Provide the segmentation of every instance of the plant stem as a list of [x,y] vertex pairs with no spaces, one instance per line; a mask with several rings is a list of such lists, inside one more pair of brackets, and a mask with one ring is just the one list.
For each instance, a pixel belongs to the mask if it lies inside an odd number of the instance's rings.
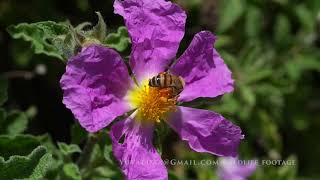
[[81,169],[86,166],[87,166],[90,160],[91,155],[94,148],[94,144],[95,145],[97,141],[97,137],[94,135],[89,135],[89,137],[81,154],[79,158],[76,163],[79,167]]

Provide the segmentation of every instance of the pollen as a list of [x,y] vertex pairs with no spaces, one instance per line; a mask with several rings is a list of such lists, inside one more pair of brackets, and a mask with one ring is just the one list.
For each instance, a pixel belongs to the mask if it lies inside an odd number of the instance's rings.
[[167,115],[171,112],[174,112],[176,109],[177,97],[172,97],[172,93],[173,93],[171,88],[167,88],[151,87],[146,83],[142,83],[144,84],[140,87],[136,87],[136,88],[129,92],[128,97],[129,102],[132,106],[138,110],[137,114],[136,119],[140,121],[153,122],[159,122],[163,119],[165,119]]

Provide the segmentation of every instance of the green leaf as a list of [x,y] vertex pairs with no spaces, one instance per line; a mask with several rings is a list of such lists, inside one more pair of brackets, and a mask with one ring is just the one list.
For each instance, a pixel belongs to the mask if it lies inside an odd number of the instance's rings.
[[215,106],[211,106],[208,108],[214,111],[218,112],[222,114],[234,114],[238,112],[240,108],[241,109],[242,109],[242,105],[241,104],[238,100],[238,99],[234,97],[236,95],[234,94],[227,94],[222,97],[222,104]]
[[180,180],[180,179],[177,175],[176,176],[174,172],[170,171],[169,170],[168,177],[169,179],[172,180]]
[[63,166],[63,172],[62,179],[69,180],[81,180],[81,175],[79,169],[77,165],[73,163],[68,163]]
[[215,48],[221,48],[232,44],[232,42],[233,42],[231,37],[229,36],[222,35],[218,36],[218,37],[214,45]]
[[[266,69],[258,69],[256,68],[254,72],[247,73],[248,75],[246,77],[244,81],[247,84],[251,84],[252,82],[252,84],[267,78],[271,76],[272,76],[273,72],[272,69],[264,68]],[[255,75],[252,75],[253,74]]]
[[276,19],[276,22],[274,28],[274,40],[279,44],[281,44],[286,45],[290,40],[291,27],[289,19],[284,15],[280,14]]
[[242,85],[239,87],[240,91],[240,92],[244,101],[250,106],[251,106],[255,105],[256,99],[255,95],[251,88],[245,85]]
[[249,6],[251,7],[247,8],[246,18],[245,25],[245,31],[247,35],[247,37],[251,38],[255,38],[259,35],[262,28],[262,17],[261,10],[257,8],[254,6]]
[[7,115],[5,110],[1,108],[0,109],[0,130],[2,130],[3,124],[3,123],[6,119]]
[[68,155],[78,152],[79,154],[81,151],[81,150],[78,145],[74,144],[71,144],[69,145],[62,142],[58,142],[58,146],[63,155],[67,156]]
[[280,5],[284,5],[288,4],[288,0],[271,0],[273,1],[280,4]]
[[23,156],[15,155],[10,157],[9,160],[5,161],[4,158],[0,157],[0,179],[29,179],[31,180],[36,179],[40,179],[44,177],[53,159],[51,154],[47,152],[46,148],[42,147],[44,146],[40,146],[35,149],[27,156]]
[[96,177],[94,178],[97,179],[101,178],[101,180],[108,179],[124,179],[120,171],[118,170],[120,169],[116,169],[116,170],[111,168],[110,166],[106,165],[105,166],[101,166],[97,168],[95,168],[94,173]]
[[96,13],[98,17],[98,22],[93,28],[91,32],[92,37],[93,37],[97,39],[102,42],[106,37],[106,31],[107,29],[106,24],[100,12],[96,12]]
[[129,45],[131,41],[128,35],[128,31],[127,31],[126,27],[122,26],[118,28],[117,33],[110,33],[103,42],[103,44],[110,47],[115,49],[120,52],[124,51]]
[[68,34],[55,37],[52,42],[57,49],[59,53],[59,54],[63,55],[64,60],[66,60],[73,56],[79,52],[81,48],[81,42],[84,38],[73,28],[71,24],[70,23],[68,27],[70,32]]
[[36,147],[40,145],[40,142],[37,137],[29,135],[22,135],[12,136],[4,135],[0,135],[0,154],[3,158],[7,159],[9,157],[13,155],[19,155],[24,156],[28,154]]
[[31,42],[34,53],[39,54],[43,54],[57,58],[63,60],[63,54],[61,54],[57,48],[53,43],[54,38],[58,37],[56,36],[64,35],[68,33],[68,28],[65,24],[61,23],[57,23],[52,21],[42,21],[44,22],[30,23],[32,24],[23,23],[16,25],[12,25],[7,28],[7,30],[12,37],[16,39],[22,39],[26,41]]
[[285,67],[290,78],[294,80],[298,80],[301,76],[302,73],[306,71],[315,70],[319,72],[320,72],[320,64],[319,57],[308,54],[299,54],[301,55],[297,55],[293,60],[289,61],[288,62],[285,66]]
[[304,5],[299,5],[294,8],[294,11],[300,24],[301,24],[304,31],[308,32],[312,32],[314,29],[317,21],[315,16],[313,16],[312,12]]
[[81,143],[87,138],[88,134],[79,124],[80,123],[74,123],[74,124],[71,129],[71,142],[74,144],[79,144]]
[[114,164],[113,160],[112,159],[112,145],[107,145],[109,144],[105,145],[104,150],[104,157],[110,164]]
[[12,57],[12,64],[13,62],[16,66],[17,64],[17,68],[28,68],[29,64],[30,65],[33,58],[34,54],[31,50],[30,52],[30,44],[23,41],[13,41],[11,46],[10,47],[10,53]]
[[229,0],[227,1],[223,1],[221,2],[222,4],[220,8],[221,13],[220,14],[218,30],[221,34],[222,33],[226,31],[230,29],[229,28],[233,26],[236,21],[243,15],[245,8],[245,1],[237,0]]
[[12,111],[14,112],[9,113],[6,122],[5,120],[6,128],[6,134],[12,135],[16,135],[21,133],[25,131],[27,128],[28,122],[28,118],[24,112],[16,111]]
[[261,137],[262,137],[264,141],[264,145],[266,149],[272,150],[274,149],[278,152],[280,152],[282,148],[282,143],[278,129],[277,125],[276,124],[270,115],[266,112],[262,110],[258,112],[258,113],[260,121],[261,125],[260,123]]
[[0,76],[0,106],[2,106],[7,100],[8,96],[7,91],[8,87],[8,83],[7,79],[4,78]]
[[296,179],[297,169],[297,158],[294,156],[292,155],[288,157],[285,162],[290,163],[294,163],[290,165],[282,165],[282,166],[278,168],[278,173],[281,179],[289,180],[294,179]]

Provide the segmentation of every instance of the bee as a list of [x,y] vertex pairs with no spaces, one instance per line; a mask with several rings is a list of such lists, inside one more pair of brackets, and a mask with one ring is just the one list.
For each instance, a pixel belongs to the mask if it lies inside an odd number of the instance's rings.
[[149,80],[149,86],[152,87],[156,87],[169,90],[171,91],[172,97],[170,98],[174,98],[178,96],[183,90],[185,86],[185,83],[182,77],[174,75],[168,72],[162,72],[155,76],[150,79]]

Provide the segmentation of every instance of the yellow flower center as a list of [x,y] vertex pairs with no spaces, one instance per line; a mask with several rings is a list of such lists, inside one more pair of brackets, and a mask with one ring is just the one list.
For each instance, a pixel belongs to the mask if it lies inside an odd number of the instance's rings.
[[169,113],[175,111],[176,109],[176,105],[177,99],[176,97],[172,97],[172,93],[173,93],[171,88],[165,88],[151,87],[148,85],[148,81],[145,81],[142,86],[134,88],[133,90],[129,91],[128,96],[128,100],[131,105],[132,106],[138,110],[136,117],[137,120],[147,122],[160,122],[160,120],[165,118]]

